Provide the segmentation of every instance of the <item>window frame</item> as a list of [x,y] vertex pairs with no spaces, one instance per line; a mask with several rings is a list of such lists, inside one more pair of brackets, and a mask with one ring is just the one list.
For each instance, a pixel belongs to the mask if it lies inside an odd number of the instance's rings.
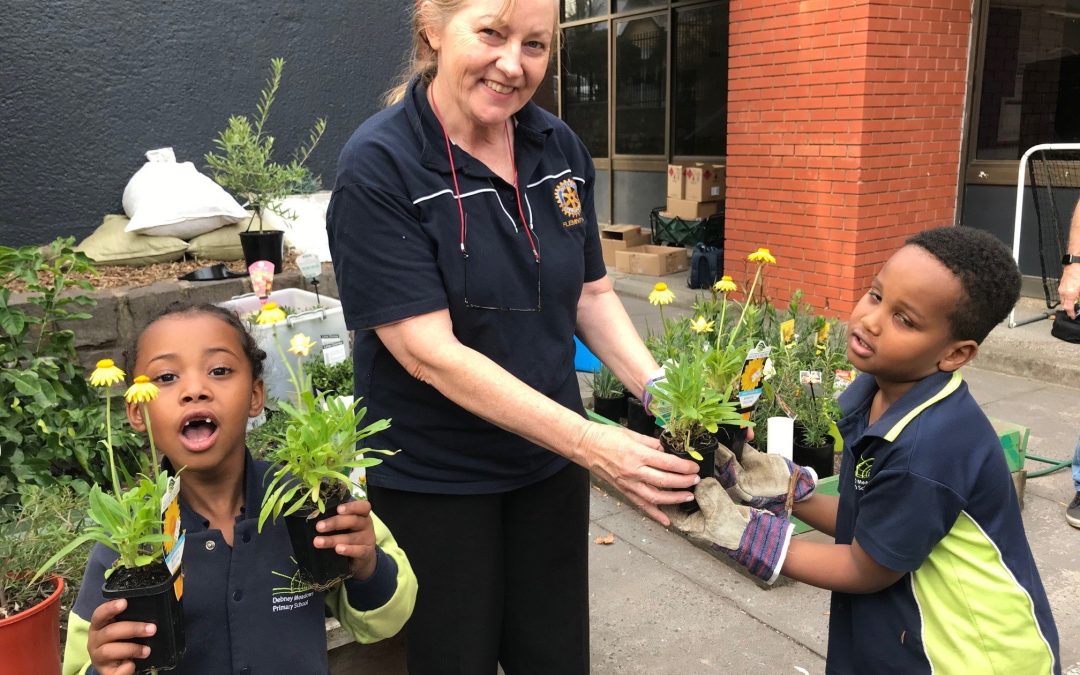
[[[673,155],[671,143],[672,129],[672,96],[674,72],[673,62],[676,52],[675,42],[677,30],[675,10],[711,6],[730,5],[730,0],[668,0],[665,6],[655,6],[620,12],[610,11],[617,0],[609,0],[607,13],[581,19],[559,23],[559,35],[556,74],[560,78],[557,88],[557,102],[560,118],[563,117],[564,106],[562,81],[563,29],[601,22],[607,22],[607,56],[608,92],[607,110],[608,124],[607,157],[594,158],[595,168],[610,171],[641,171],[646,172],[665,171],[668,163],[690,163],[697,162],[726,164],[726,154],[694,156]],[[664,153],[653,155],[615,153],[616,120],[615,115],[616,77],[615,51],[615,21],[658,15],[667,15],[667,37],[665,47],[664,136]]]

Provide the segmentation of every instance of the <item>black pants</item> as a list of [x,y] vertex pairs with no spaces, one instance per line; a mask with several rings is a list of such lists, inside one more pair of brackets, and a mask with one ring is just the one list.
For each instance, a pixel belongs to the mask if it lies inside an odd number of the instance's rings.
[[494,674],[499,663],[507,674],[584,674],[589,672],[588,609],[588,472],[573,463],[546,480],[507,493],[464,496],[416,493],[369,486],[369,499],[409,558],[419,584],[416,608],[406,627],[408,670],[413,675],[456,673],[476,675]]

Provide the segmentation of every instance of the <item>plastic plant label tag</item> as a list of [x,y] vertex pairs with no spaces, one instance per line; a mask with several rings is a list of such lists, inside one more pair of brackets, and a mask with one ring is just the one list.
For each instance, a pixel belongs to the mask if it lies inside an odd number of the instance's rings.
[[262,260],[253,262],[248,268],[251,282],[254,291],[262,303],[265,303],[271,292],[274,273],[274,265],[270,261]]
[[322,353],[324,364],[330,366],[345,361],[348,355],[344,341],[337,335],[320,335],[322,346]]
[[[181,564],[186,536],[181,531],[179,499],[180,477],[169,477],[168,488],[162,499],[161,510],[163,521],[163,533],[170,539],[163,544],[165,556],[165,562],[170,574],[175,574]],[[177,579],[173,588],[178,600],[183,596],[183,579],[181,574]]]
[[739,381],[739,400],[741,409],[745,411],[755,405],[763,391],[762,385],[765,369],[765,363],[771,352],[771,348],[760,341],[757,346],[749,351],[742,369]]
[[304,277],[308,279],[313,279],[318,277],[321,273],[321,264],[317,255],[310,253],[305,253],[300,255],[296,259],[296,263]]
[[786,345],[794,340],[795,336],[795,319],[790,319],[780,323],[779,327],[782,343]]
[[800,371],[800,383],[808,395],[815,397],[820,397],[824,395],[824,390],[822,384],[822,371]]
[[834,388],[837,393],[844,391],[854,380],[857,373],[853,370],[836,370],[835,373]]

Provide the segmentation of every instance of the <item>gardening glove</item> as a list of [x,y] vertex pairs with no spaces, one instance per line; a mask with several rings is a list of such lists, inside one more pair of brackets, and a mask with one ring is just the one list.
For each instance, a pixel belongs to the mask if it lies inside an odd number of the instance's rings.
[[802,501],[813,495],[817,482],[817,474],[812,468],[795,465],[792,461],[775,454],[762,453],[748,445],[744,446],[740,462],[724,444],[719,444],[716,451],[714,474],[722,487],[728,490],[732,498],[747,506],[768,511],[774,515],[786,517],[792,503]]
[[658,370],[654,372],[646,382],[641,399],[643,408],[648,415],[655,416],[656,412],[651,409],[651,405],[653,401],[653,396],[649,389],[650,386],[664,380],[666,376],[665,366],[661,366]]
[[676,508],[664,507],[674,526],[692,538],[706,541],[715,549],[724,552],[755,576],[771,584],[779,574],[788,550],[792,529],[788,520],[765,511],[735,504],[719,483],[714,478],[706,478],[693,489],[700,509],[687,515]]

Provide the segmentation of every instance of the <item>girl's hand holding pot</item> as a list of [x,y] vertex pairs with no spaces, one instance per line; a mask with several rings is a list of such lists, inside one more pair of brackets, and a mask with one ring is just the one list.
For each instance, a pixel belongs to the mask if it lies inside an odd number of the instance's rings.
[[315,537],[314,544],[316,548],[333,548],[337,554],[352,558],[351,566],[353,577],[361,581],[366,580],[374,574],[376,567],[376,540],[374,526],[370,517],[371,505],[367,500],[356,500],[342,503],[337,508],[337,515],[323,520],[316,526],[318,531],[328,533],[327,536]]
[[102,603],[92,614],[88,632],[87,647],[94,669],[102,675],[134,675],[136,667],[133,659],[144,659],[149,656],[150,648],[132,641],[133,639],[149,637],[156,632],[155,624],[129,621],[112,622],[115,618],[127,608],[127,601],[122,599]]

